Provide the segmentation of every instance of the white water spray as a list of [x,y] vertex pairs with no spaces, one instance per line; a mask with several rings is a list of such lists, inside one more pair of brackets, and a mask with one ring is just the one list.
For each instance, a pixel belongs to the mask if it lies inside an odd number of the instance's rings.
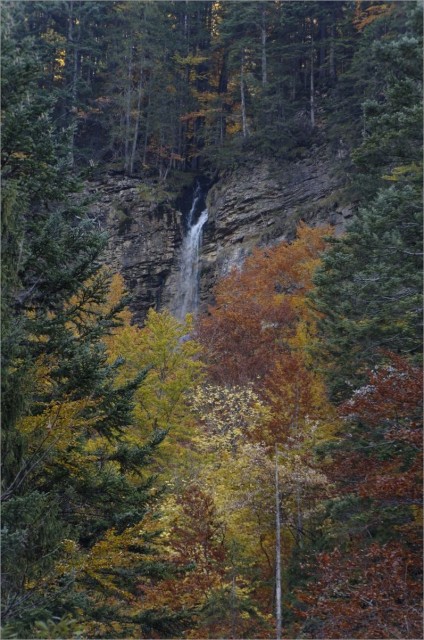
[[177,312],[177,316],[182,320],[187,313],[196,313],[199,303],[199,256],[202,238],[202,229],[208,218],[208,212],[205,208],[201,213],[198,219],[194,223],[196,208],[202,196],[200,185],[198,185],[194,193],[192,206],[187,219],[187,223],[188,229],[182,245],[179,286],[178,288],[179,296]]

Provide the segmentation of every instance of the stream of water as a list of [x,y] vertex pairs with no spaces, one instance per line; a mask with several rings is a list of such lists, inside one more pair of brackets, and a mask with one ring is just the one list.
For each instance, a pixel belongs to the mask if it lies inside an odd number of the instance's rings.
[[206,208],[201,211],[198,216],[199,207],[202,203],[203,199],[203,193],[199,183],[194,192],[191,208],[187,218],[187,230],[182,245],[180,264],[180,274],[178,292],[179,299],[178,301],[177,316],[182,320],[187,313],[196,313],[199,305],[199,257],[202,239],[202,230],[208,218],[208,212]]

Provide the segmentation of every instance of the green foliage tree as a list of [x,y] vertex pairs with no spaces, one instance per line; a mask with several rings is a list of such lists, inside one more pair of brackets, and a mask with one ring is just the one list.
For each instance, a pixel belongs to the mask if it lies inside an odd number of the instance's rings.
[[419,352],[421,341],[420,336],[422,229],[422,211],[419,150],[421,142],[422,89],[420,82],[421,39],[417,21],[420,7],[401,7],[392,15],[404,20],[393,25],[388,37],[382,28],[388,19],[384,16],[376,19],[364,30],[380,36],[373,44],[371,52],[382,79],[378,95],[363,104],[366,121],[366,134],[353,156],[358,168],[362,185],[363,206],[344,238],[332,240],[332,248],[326,255],[316,277],[317,292],[315,298],[317,308],[323,315],[321,326],[322,347],[329,370],[332,392],[337,400],[345,397],[364,380],[364,370],[381,359],[381,347],[409,354]]
[[[422,111],[420,74],[421,42],[420,6],[393,5],[369,7],[368,15],[361,17],[362,45],[369,43],[368,53],[360,47],[354,62],[372,60],[379,79],[375,86],[364,83],[366,100],[362,102],[362,142],[352,154],[358,173],[355,188],[363,205],[343,238],[330,240],[330,246],[315,277],[316,291],[312,295],[313,304],[320,314],[317,346],[333,400],[337,403],[344,401],[341,411],[351,419],[341,424],[337,441],[322,447],[323,467],[336,484],[336,494],[327,504],[318,528],[322,533],[315,547],[325,547],[310,578],[315,582],[317,566],[321,586],[316,590],[304,632],[343,638],[365,633],[389,637],[394,634],[412,637],[419,620],[408,608],[418,598],[420,571],[417,560],[420,550],[416,501],[420,492],[421,447],[415,445],[418,435],[416,431],[421,394],[414,380],[421,372],[413,366],[421,353],[422,299],[422,211],[419,149],[422,134],[417,115]],[[335,618],[330,614],[340,605],[337,594],[347,593],[346,570],[356,575],[360,588],[353,590],[349,600],[352,609]],[[388,566],[409,565],[408,575],[402,573],[395,591],[386,590]],[[367,606],[370,616],[364,619],[360,600],[366,591],[376,598]],[[400,618],[410,621],[410,628],[393,630]],[[350,557],[345,567],[336,559],[349,551]],[[392,620],[388,618],[387,611],[399,606],[399,610]],[[393,595],[402,591],[409,594],[402,599]],[[374,574],[383,579],[377,585]]]
[[[69,197],[75,183],[68,174],[70,138],[61,139],[54,126],[55,93],[46,100],[36,84],[42,74],[37,53],[31,50],[31,40],[14,41],[15,13],[6,9],[3,23],[5,52],[3,83],[4,115],[2,160],[3,178],[3,274],[2,397],[3,409],[2,450],[3,620],[5,637],[41,637],[43,633],[74,632],[76,617],[80,622],[119,618],[119,603],[105,603],[100,582],[92,577],[82,580],[76,569],[112,527],[119,537],[141,522],[156,500],[151,478],[143,469],[165,433],[157,428],[149,438],[130,438],[134,427],[133,396],[146,372],[140,371],[130,379],[117,384],[120,360],[110,361],[102,338],[118,326],[122,302],[104,307],[111,276],[101,268],[100,255],[106,239]],[[148,619],[149,630],[164,625],[166,613],[155,612],[139,613],[123,614],[139,627]],[[143,545],[127,542],[140,568],[141,556],[148,555],[154,534],[142,533]],[[146,559],[144,570],[153,574],[165,570]],[[135,573],[128,572],[128,590],[135,590]],[[74,548],[77,556],[70,563],[65,559]]]
[[348,397],[364,380],[365,369],[378,363],[382,357],[382,348],[395,350],[404,354],[416,354],[420,351],[421,267],[421,207],[418,189],[413,185],[401,185],[381,191],[372,203],[361,210],[344,238],[331,240],[332,247],[323,259],[323,263],[316,276],[317,293],[314,299],[317,309],[324,315],[320,321],[320,350],[328,367],[327,371],[333,397],[338,400]]

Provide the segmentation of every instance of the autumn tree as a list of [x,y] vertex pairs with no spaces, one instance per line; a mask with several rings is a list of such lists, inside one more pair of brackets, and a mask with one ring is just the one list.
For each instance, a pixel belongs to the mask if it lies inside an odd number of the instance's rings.
[[[200,358],[200,346],[190,337],[192,322],[189,315],[183,323],[173,317],[168,311],[158,312],[150,309],[143,328],[138,327],[127,320],[124,327],[108,339],[110,359],[122,357],[125,361],[118,377],[122,382],[129,377],[137,376],[140,372],[144,372],[143,385],[135,392],[135,415],[141,424],[144,437],[148,438],[159,429],[168,432],[168,444],[164,442],[157,460],[162,459],[166,468],[184,460],[184,447],[192,438],[192,421],[190,411],[190,395],[202,376],[203,365]],[[180,455],[175,456],[176,449]]]
[[301,225],[298,230],[298,238],[291,244],[284,242],[275,247],[262,250],[256,249],[251,257],[247,258],[242,269],[234,269],[230,275],[219,282],[215,290],[215,304],[209,310],[209,314],[200,321],[199,334],[207,353],[210,374],[217,380],[238,384],[250,381],[260,385],[277,358],[283,358],[285,352],[290,352],[290,342],[299,334],[307,335],[313,326],[313,320],[306,304],[305,294],[312,288],[312,277],[325,246],[324,236],[330,233],[330,229],[311,229]]
[[397,354],[387,354],[391,362],[368,373],[368,384],[356,391],[352,398],[344,403],[341,412],[349,425],[350,437],[333,450],[327,473],[337,485],[338,493],[329,504],[327,515],[335,523],[333,532],[327,531],[327,546],[335,543],[335,548],[318,555],[318,584],[314,568],[312,592],[301,594],[301,600],[308,604],[305,627],[317,637],[349,637],[366,634],[375,637],[389,638],[398,635],[414,638],[421,623],[419,602],[421,587],[422,520],[421,516],[422,458],[422,394],[421,389],[422,371]]
[[417,557],[409,551],[399,542],[380,544],[374,542],[366,548],[354,548],[347,552],[336,549],[329,553],[321,553],[318,558],[318,583],[311,584],[309,592],[301,595],[301,600],[309,606],[303,630],[306,637],[323,638],[346,638],[366,636],[373,638],[392,638],[396,636],[407,638],[416,638],[422,627],[422,620],[419,602],[421,589],[416,570]]

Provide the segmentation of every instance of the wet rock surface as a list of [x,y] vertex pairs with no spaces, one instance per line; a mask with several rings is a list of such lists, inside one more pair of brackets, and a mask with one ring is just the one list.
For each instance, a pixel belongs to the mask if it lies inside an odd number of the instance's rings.
[[[313,226],[332,224],[338,234],[342,232],[352,214],[352,207],[343,200],[343,174],[335,171],[335,160],[327,158],[324,152],[317,149],[305,159],[293,162],[262,161],[221,175],[207,195],[208,221],[204,227],[200,263],[200,303],[204,309],[212,298],[211,291],[217,279],[242,262],[255,246],[263,246],[294,238],[297,225],[302,221]],[[179,276],[183,235],[183,213],[166,203],[158,204],[147,202],[140,187],[140,179],[106,176],[101,180],[86,183],[85,195],[93,201],[89,206],[90,215],[97,219],[100,227],[108,230],[109,244],[105,261],[113,270],[120,271],[132,296],[132,308],[137,322],[142,322],[149,307],[174,309],[178,296]]]

